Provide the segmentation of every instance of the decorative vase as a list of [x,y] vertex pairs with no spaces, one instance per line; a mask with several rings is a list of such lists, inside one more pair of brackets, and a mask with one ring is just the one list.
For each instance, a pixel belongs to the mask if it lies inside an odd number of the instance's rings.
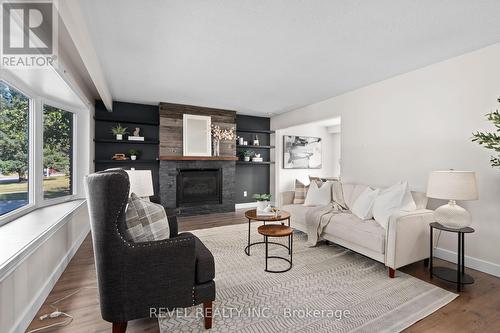
[[220,156],[220,142],[219,140],[215,140],[213,143],[213,156]]
[[131,155],[131,160],[136,160],[137,158],[137,156],[135,155]]
[[116,134],[116,140],[122,140],[123,139],[123,135],[121,134]]
[[244,161],[249,162],[250,160],[250,156],[244,156]]
[[257,211],[264,211],[266,208],[270,203],[269,201],[257,201]]

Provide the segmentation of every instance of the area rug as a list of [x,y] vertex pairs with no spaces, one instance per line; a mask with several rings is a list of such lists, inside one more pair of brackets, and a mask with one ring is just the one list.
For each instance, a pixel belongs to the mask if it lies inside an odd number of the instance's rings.
[[[386,267],[382,264],[339,246],[322,244],[312,248],[306,246],[306,235],[297,231],[294,235],[293,267],[289,272],[276,274],[264,272],[264,244],[251,247],[251,256],[247,256],[243,250],[246,245],[248,229],[247,225],[228,226],[194,231],[215,256],[217,297],[214,306],[214,320],[211,332],[370,332],[397,332],[406,328],[452,301],[457,295],[398,271],[395,279],[388,278]],[[201,306],[165,313],[159,320],[161,333],[174,332],[204,332]],[[288,252],[283,247],[270,245],[270,253],[286,257]],[[269,262],[270,269],[283,269],[286,263],[272,258]],[[257,235],[257,222],[252,228],[252,241],[262,240],[262,236]]]

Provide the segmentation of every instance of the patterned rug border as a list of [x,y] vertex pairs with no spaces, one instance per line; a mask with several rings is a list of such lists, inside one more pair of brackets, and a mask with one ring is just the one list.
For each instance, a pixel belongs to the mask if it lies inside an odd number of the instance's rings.
[[[451,302],[459,296],[459,294],[453,293],[427,282],[414,277],[408,274],[398,271],[398,275],[395,279],[402,277],[409,279],[414,279],[432,288],[412,300],[412,302],[407,302],[378,317],[371,319],[356,328],[350,332],[399,332],[409,327],[440,309]],[[221,230],[224,230],[223,234],[229,234],[232,229],[236,230],[240,232],[248,228],[247,223],[238,224],[209,228],[197,229],[189,231],[203,239],[204,236],[216,236],[221,234]],[[422,307],[419,311],[415,311],[415,307],[419,300],[424,302],[425,295],[433,293],[443,293],[444,291],[448,294],[439,298],[434,302],[429,304],[423,303]],[[252,229],[261,224],[252,223]],[[373,262],[380,263],[366,256],[367,260],[373,260]],[[357,253],[346,248],[346,252]],[[160,327],[163,333],[162,324],[160,319]],[[341,249],[345,248],[334,244]],[[388,326],[387,323],[392,323],[392,326]]]

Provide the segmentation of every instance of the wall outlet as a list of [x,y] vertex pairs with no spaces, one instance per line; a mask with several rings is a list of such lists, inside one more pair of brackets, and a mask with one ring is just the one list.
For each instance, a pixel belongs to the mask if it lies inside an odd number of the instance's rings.
[[247,197],[248,194],[247,191],[244,191],[243,194],[244,197]]

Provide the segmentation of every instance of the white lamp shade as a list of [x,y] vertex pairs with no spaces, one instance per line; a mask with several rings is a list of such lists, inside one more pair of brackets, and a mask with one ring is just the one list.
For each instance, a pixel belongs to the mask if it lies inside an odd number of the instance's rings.
[[462,171],[448,170],[446,171],[434,171],[430,173],[428,181],[427,192],[427,197],[439,199],[452,200],[478,200],[478,195],[475,172],[471,171]]
[[130,184],[130,193],[128,194],[135,193],[139,197],[148,197],[154,195],[154,191],[153,186],[151,170],[124,170],[128,173]]

